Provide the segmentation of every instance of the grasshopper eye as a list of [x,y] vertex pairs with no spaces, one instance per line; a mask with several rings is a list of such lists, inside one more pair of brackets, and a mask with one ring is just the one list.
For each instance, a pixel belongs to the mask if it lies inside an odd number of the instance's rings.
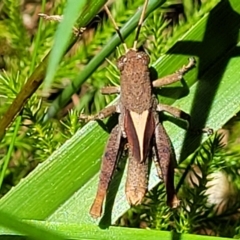
[[148,55],[144,55],[146,56],[144,57],[146,65],[148,65],[150,63],[150,59]]
[[137,56],[138,59],[142,59],[144,65],[148,65],[150,63],[150,59],[148,55],[147,54],[143,52],[139,52]]
[[127,57],[125,56],[123,56],[119,58],[117,62],[117,66],[120,71],[122,71],[126,62],[127,62]]

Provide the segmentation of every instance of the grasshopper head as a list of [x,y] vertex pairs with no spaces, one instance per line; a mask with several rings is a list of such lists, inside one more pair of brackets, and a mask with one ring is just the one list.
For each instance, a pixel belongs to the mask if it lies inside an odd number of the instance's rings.
[[121,72],[125,70],[129,71],[142,71],[146,69],[148,69],[148,65],[150,61],[150,59],[148,55],[144,52],[140,51],[136,51],[133,49],[129,49],[127,53],[119,58],[117,62],[117,66],[120,71]]

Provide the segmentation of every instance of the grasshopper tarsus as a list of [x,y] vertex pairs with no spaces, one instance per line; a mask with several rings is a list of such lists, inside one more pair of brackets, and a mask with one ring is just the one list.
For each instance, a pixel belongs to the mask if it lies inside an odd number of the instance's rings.
[[79,117],[79,121],[82,122],[87,122],[93,119],[90,119],[93,117],[88,115],[82,114],[80,114]]
[[180,202],[182,202],[178,199],[176,194],[174,194],[171,199],[167,199],[167,205],[171,208],[176,208],[180,206]]
[[196,61],[194,57],[190,57],[189,59],[188,57],[188,61],[189,61],[187,65],[183,65],[183,67],[176,71],[176,75],[177,73],[180,81],[181,80],[185,74],[195,67],[196,65]]
[[187,60],[189,60],[188,64],[183,66],[183,67],[176,71],[176,73],[180,74],[180,76],[182,76],[188,72],[190,70],[196,66],[196,61],[194,57],[191,57]]
[[190,57],[189,57],[188,61],[189,59],[189,65],[187,67],[188,69],[192,69],[191,68],[196,66],[196,59],[192,56]]
[[214,134],[214,130],[212,128],[206,127],[202,129],[202,132],[208,134],[206,135],[210,136]]
[[214,134],[214,130],[213,129],[208,127],[203,127],[205,128],[199,129],[190,128],[190,131],[195,135],[201,135],[203,133],[207,134],[207,136],[210,136]]

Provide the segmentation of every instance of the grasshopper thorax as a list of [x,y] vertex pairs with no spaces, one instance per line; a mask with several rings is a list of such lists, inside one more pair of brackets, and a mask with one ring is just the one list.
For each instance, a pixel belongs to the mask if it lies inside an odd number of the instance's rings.
[[142,112],[151,108],[152,102],[151,98],[152,94],[152,84],[150,79],[149,66],[148,68],[149,60],[149,56],[145,53],[141,51],[137,51],[130,49],[127,53],[118,59],[117,64],[120,71],[121,98],[121,100],[126,108],[137,113],[142,113]]
[[[134,71],[137,71],[141,69],[141,70],[148,69],[148,65],[150,61],[150,59],[148,55],[144,52],[136,51],[132,49],[129,49],[127,53],[119,58],[117,62],[117,66],[120,71],[121,72],[125,70],[130,68]],[[131,68],[132,67],[134,68]]]

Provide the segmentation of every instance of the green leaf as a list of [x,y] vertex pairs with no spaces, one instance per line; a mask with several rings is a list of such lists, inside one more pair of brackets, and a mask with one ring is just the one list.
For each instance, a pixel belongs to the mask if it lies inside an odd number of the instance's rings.
[[[180,234],[173,232],[162,231],[125,228],[115,227],[111,227],[108,229],[103,230],[98,227],[99,226],[93,225],[76,224],[72,223],[66,224],[53,222],[31,221],[25,221],[31,223],[32,226],[43,227],[47,228],[50,230],[57,230],[61,233],[68,237],[67,239],[95,239],[99,240],[101,239],[110,240],[114,239],[119,240],[130,240],[134,239],[143,240],[147,239],[156,240],[162,239],[163,240],[175,239],[188,240],[203,240],[201,239],[208,240],[227,240],[228,238],[215,237],[209,236],[202,236],[186,234]],[[8,240],[12,239],[16,239],[15,237],[16,233],[14,231],[6,230],[5,229],[4,234],[9,236]],[[0,228],[0,234],[3,232]],[[13,235],[11,239],[10,235]],[[50,239],[49,237],[44,239]]]
[[[27,223],[20,220],[13,216],[2,211],[0,211],[0,225],[3,227],[7,227],[5,228],[1,228],[0,233],[1,234],[5,235],[5,239],[11,239],[11,237],[6,235],[19,235],[19,232],[20,233],[26,236],[31,237],[31,239],[42,240],[42,239],[55,240],[61,240],[66,239],[60,235],[60,234],[53,231],[54,230],[49,230],[49,227],[44,226],[44,227],[39,224],[38,225],[31,223]],[[0,238],[3,239],[3,236]]]

